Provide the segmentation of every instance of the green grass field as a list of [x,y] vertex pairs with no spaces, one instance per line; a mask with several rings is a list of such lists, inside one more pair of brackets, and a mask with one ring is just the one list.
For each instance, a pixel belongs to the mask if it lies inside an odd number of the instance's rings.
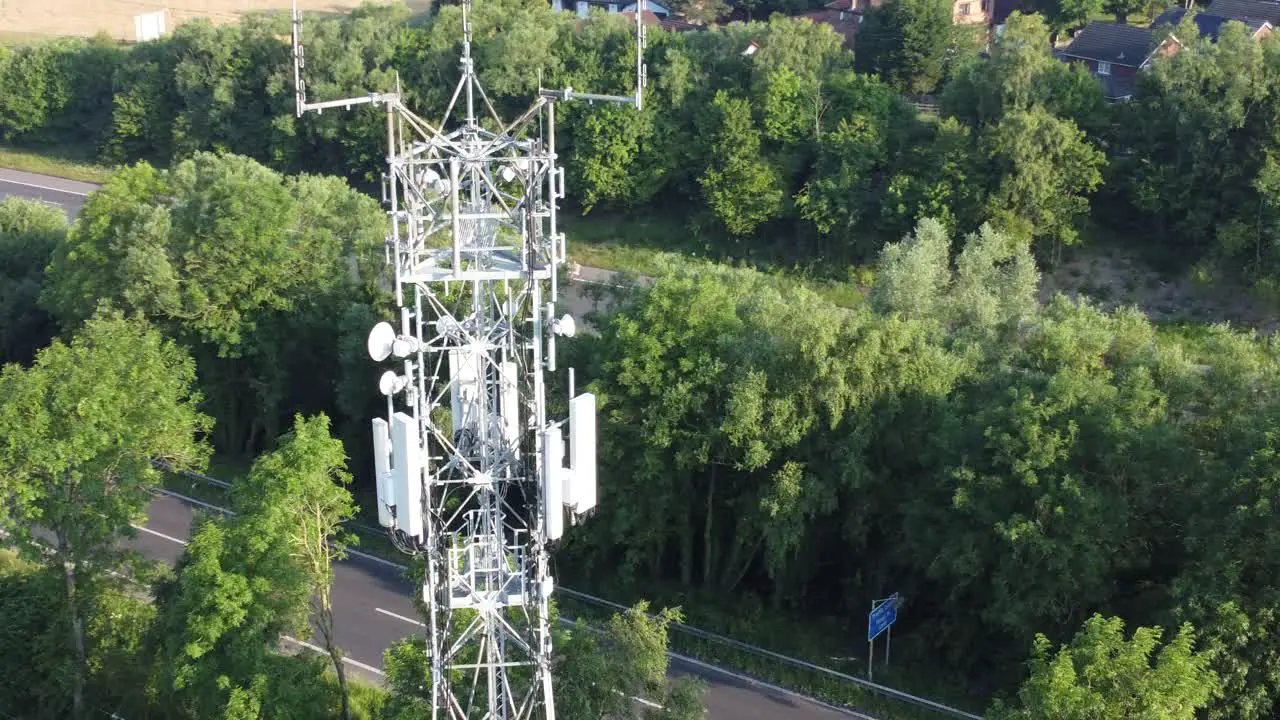
[[85,182],[104,183],[115,170],[93,162],[92,155],[87,152],[73,149],[59,152],[49,149],[31,149],[0,145],[0,167]]

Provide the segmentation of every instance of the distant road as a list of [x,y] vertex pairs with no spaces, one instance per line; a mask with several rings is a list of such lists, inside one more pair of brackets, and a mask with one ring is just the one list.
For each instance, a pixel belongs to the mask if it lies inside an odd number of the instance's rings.
[[[381,676],[383,650],[401,638],[420,631],[412,597],[419,589],[404,579],[394,564],[367,556],[353,556],[335,567],[333,596],[336,640],[348,655],[352,669],[374,679]],[[704,699],[710,720],[876,720],[871,716],[826,705],[787,690],[694,660],[674,657],[670,665],[674,672],[699,676],[708,686]],[[189,537],[194,504],[166,494],[153,501],[147,511],[148,518],[128,545],[150,559],[176,564]],[[73,219],[89,194],[97,185],[0,168],[0,198],[11,195],[31,198],[62,206]],[[591,284],[611,284],[615,274],[598,268],[582,268],[582,283],[568,288],[564,308],[580,318],[592,303],[582,291]]]
[[88,194],[99,187],[95,184],[0,168],[0,196],[17,196],[38,200],[63,207],[70,218],[74,218],[78,213]]

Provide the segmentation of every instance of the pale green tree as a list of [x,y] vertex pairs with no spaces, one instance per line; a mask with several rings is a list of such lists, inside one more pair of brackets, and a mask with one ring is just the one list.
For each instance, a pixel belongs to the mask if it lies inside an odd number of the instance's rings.
[[674,679],[669,676],[668,625],[681,620],[680,611],[670,608],[651,616],[647,602],[642,602],[621,613],[615,613],[601,631],[579,622],[559,637],[555,670],[557,705],[557,714],[563,713],[567,719],[610,718],[634,720],[700,720],[706,715],[701,699],[702,685],[688,676]]
[[1218,688],[1218,679],[1209,666],[1208,654],[1195,650],[1194,629],[1185,623],[1176,635],[1161,647],[1162,630],[1157,627],[1140,627],[1126,640],[1121,618],[1093,615],[1071,642],[1053,654],[1051,642],[1041,634],[1036,638],[1031,665],[1031,675],[1018,693],[1018,706],[1011,708],[999,703],[990,715],[1000,720],[1091,720],[1102,718],[1118,720],[1193,720]]
[[330,435],[329,419],[322,414],[311,418],[296,416],[293,430],[281,439],[277,450],[261,458],[246,479],[236,484],[233,491],[234,504],[241,508],[250,525],[261,522],[279,523],[289,535],[286,546],[291,560],[299,566],[312,590],[311,613],[313,623],[338,679],[344,718],[351,718],[348,684],[342,651],[336,644],[332,601],[333,563],[345,557],[345,546],[356,540],[344,531],[342,523],[354,516],[355,506],[347,487],[351,479],[346,470],[346,458],[342,443]]
[[938,220],[926,218],[918,222],[915,232],[900,242],[887,244],[880,255],[878,276],[871,295],[872,306],[881,312],[897,312],[906,317],[926,322],[937,319],[951,283],[949,232]]

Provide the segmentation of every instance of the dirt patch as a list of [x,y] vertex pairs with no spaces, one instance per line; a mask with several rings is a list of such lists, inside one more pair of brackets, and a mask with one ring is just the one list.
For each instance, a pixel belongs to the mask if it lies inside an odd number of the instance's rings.
[[1073,297],[1086,296],[1108,310],[1123,305],[1137,305],[1155,322],[1188,322],[1209,323],[1227,321],[1237,326],[1254,328],[1265,333],[1275,332],[1278,325],[1275,309],[1242,286],[1227,281],[1210,285],[1196,281],[1189,272],[1174,276],[1160,274],[1137,256],[1115,248],[1084,249],[1074,258],[1043,274],[1040,291],[1042,303],[1058,291]]
[[[166,10],[165,29],[168,34],[178,25],[196,18],[206,18],[217,24],[236,22],[241,14],[253,11],[290,10],[292,0],[0,0],[0,25],[6,32],[24,36],[75,36],[90,37],[101,31],[121,41],[135,41],[135,16]],[[298,6],[302,11],[321,12],[346,12],[359,6],[363,0],[298,0]],[[406,4],[416,11],[423,10],[430,0],[412,0]]]

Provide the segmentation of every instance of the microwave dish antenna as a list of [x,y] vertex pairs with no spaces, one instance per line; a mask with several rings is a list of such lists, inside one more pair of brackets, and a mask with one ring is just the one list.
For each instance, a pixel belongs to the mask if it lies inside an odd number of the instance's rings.
[[555,317],[567,240],[559,228],[559,202],[567,194],[556,146],[556,106],[571,101],[629,104],[643,109],[646,0],[639,1],[635,22],[635,80],[632,94],[618,95],[539,87],[528,108],[511,120],[500,118],[478,78],[471,51],[470,0],[461,4],[460,78],[442,118],[428,120],[406,106],[399,88],[332,100],[307,97],[302,19],[294,4],[292,37],[296,115],[368,105],[385,112],[388,163],[381,182],[388,210],[387,257],[400,323],[378,323],[368,335],[367,350],[372,361],[400,363],[380,377],[377,390],[386,397],[387,416],[372,419],[379,520],[399,550],[424,558],[423,594],[432,720],[555,720],[549,602],[555,588],[548,551],[565,530],[565,513],[580,521],[595,507],[595,397],[587,392],[571,398],[566,453],[565,422],[547,420],[546,373],[555,371],[555,337],[571,337],[578,331],[572,316]]

